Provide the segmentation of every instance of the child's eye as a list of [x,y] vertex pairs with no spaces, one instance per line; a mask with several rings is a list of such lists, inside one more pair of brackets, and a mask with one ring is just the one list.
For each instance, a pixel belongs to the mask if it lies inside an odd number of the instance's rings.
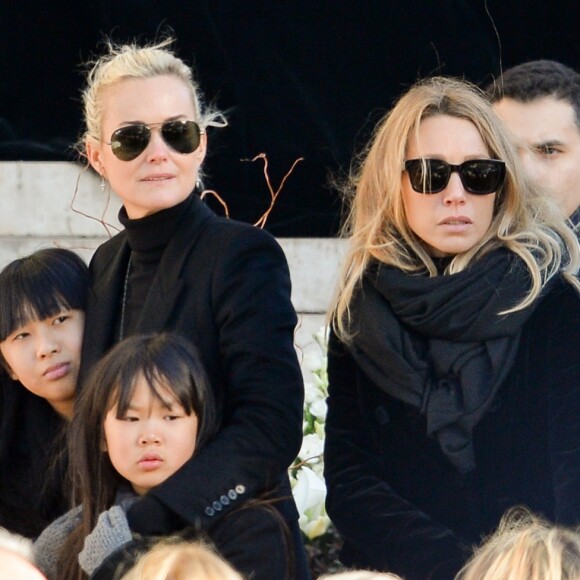
[[30,335],[30,333],[28,332],[23,331],[13,335],[12,340],[15,341],[20,341]]
[[180,415],[172,414],[171,415],[167,415],[163,418],[168,421],[173,421],[180,418]]
[[134,416],[127,415],[127,416],[121,418],[121,420],[128,422],[135,422],[139,420],[138,417]]
[[63,314],[61,315],[60,315],[54,319],[53,324],[58,325],[62,324],[71,316]]

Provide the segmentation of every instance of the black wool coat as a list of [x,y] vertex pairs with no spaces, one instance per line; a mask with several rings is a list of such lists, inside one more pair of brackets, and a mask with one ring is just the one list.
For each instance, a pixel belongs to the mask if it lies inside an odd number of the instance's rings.
[[[287,469],[299,451],[302,434],[303,382],[293,342],[297,317],[290,300],[291,284],[285,256],[273,236],[255,227],[218,217],[195,196],[166,248],[139,317],[136,333],[151,333],[164,330],[180,333],[197,345],[214,391],[221,428],[217,436],[194,456],[179,472],[151,491],[131,508],[128,516],[132,531],[146,535],[166,535],[187,524],[206,531],[221,517],[246,500],[276,488],[274,495],[286,497],[278,505],[289,522],[298,519],[288,483]],[[82,358],[81,382],[95,362],[111,347],[130,250],[126,232],[122,231],[97,249],[90,265],[92,285],[89,293]]]
[[[202,541],[209,544],[245,578],[253,580],[294,580],[301,577],[295,575],[288,545],[280,515],[270,506],[257,505],[233,511],[219,520],[207,533],[200,534],[190,528],[182,530],[177,537],[185,541]],[[89,580],[117,580],[129,571],[140,557],[155,545],[159,538],[144,537],[132,542],[125,548],[118,551],[94,571]]]
[[26,537],[34,538],[53,520],[66,511],[68,504],[63,485],[65,471],[64,440],[65,421],[49,404],[46,400],[28,391],[20,382],[12,380],[4,370],[0,368],[0,526]]
[[388,395],[365,377],[335,335],[330,340],[328,368],[330,382],[326,428],[325,475],[328,488],[327,511],[346,541],[340,556],[346,565],[395,572],[409,580],[439,579],[450,580],[469,556],[470,548],[496,527],[504,511],[514,505],[523,505],[555,522],[580,525],[580,298],[576,290],[567,283],[559,282],[541,301],[523,329],[515,363],[487,413],[473,431],[477,469],[462,476],[443,455],[437,442],[426,435],[425,419],[417,410]]

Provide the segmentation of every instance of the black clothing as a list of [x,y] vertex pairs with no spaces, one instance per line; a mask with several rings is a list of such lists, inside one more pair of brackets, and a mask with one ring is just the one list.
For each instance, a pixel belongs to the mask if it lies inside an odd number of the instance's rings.
[[329,392],[325,455],[325,475],[328,487],[327,512],[346,541],[340,557],[349,566],[392,571],[410,580],[451,579],[467,558],[469,548],[496,527],[505,510],[520,503],[557,523],[580,524],[580,357],[580,299],[576,290],[559,279],[539,302],[522,329],[515,361],[485,414],[472,431],[476,469],[462,475],[444,455],[436,439],[428,436],[425,416],[416,407],[386,393],[366,376],[339,340],[332,334],[329,345]]
[[61,452],[64,447],[63,431],[65,422],[46,401],[30,392],[18,382],[10,379],[4,371],[0,371],[0,526],[29,538],[34,538],[53,520],[66,511],[67,505],[63,482],[65,469]]
[[[270,580],[274,579],[295,580],[290,574],[288,555],[290,551],[285,548],[285,540],[278,516],[271,510],[261,507],[254,507],[247,509],[236,510],[219,520],[205,534],[198,534],[192,527],[177,534],[185,540],[199,541],[200,539],[212,544],[222,557],[246,578],[253,580]],[[107,580],[118,579],[132,567],[140,556],[153,546],[159,538],[147,538],[143,537],[121,549],[106,560],[91,576],[91,580]]]
[[128,263],[128,275],[125,299],[119,305],[120,309],[124,307],[124,312],[119,311],[118,323],[123,318],[123,329],[124,337],[135,334],[141,309],[147,298],[147,294],[168,244],[171,238],[191,203],[189,198],[179,204],[160,212],[155,213],[143,219],[133,220],[128,218],[126,211],[123,206],[119,212],[119,221],[126,228],[128,244],[131,250],[130,265]]
[[407,274],[397,268],[373,263],[363,278],[361,287],[351,302],[353,340],[346,347],[366,375],[388,394],[415,407],[427,417],[427,435],[436,437],[446,457],[462,472],[470,471],[475,465],[471,434],[474,427],[485,413],[512,365],[518,345],[520,328],[533,311],[532,306],[500,318],[496,313],[507,311],[521,302],[530,288],[530,275],[520,258],[506,250],[502,249],[488,254],[465,270],[452,276],[431,277]]
[[[130,333],[148,333],[166,330],[182,334],[197,346],[214,392],[221,429],[216,437],[179,471],[140,500],[129,510],[128,517],[132,531],[146,535],[167,535],[189,524],[206,531],[221,517],[246,500],[270,491],[283,500],[277,505],[293,531],[297,530],[297,515],[288,481],[287,469],[297,454],[301,443],[303,391],[302,377],[293,343],[296,315],[290,300],[290,279],[285,257],[280,247],[269,234],[252,226],[218,217],[202,203],[198,196],[192,195],[180,205],[139,220],[126,221],[127,229],[99,248],[91,262],[92,284],[88,300],[81,372],[82,376],[117,339],[123,303]],[[161,226],[171,233],[144,298],[122,300],[130,251],[139,264],[140,241],[146,246]],[[231,489],[245,489],[235,501],[221,502]],[[297,544],[297,562],[303,562],[304,576],[308,578],[302,546]],[[133,279],[130,272],[128,289],[130,294]],[[136,286],[143,289],[145,276]]]

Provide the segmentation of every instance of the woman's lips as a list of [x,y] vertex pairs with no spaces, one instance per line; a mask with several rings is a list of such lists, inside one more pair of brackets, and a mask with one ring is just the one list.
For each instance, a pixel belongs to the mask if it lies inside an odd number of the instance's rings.
[[457,225],[461,224],[463,225],[468,224],[472,224],[472,220],[465,216],[451,216],[444,219],[439,222],[440,225]]
[[142,179],[142,181],[147,182],[160,182],[168,180],[173,178],[173,175],[169,174],[157,174],[155,175],[151,175],[146,177]]
[[48,368],[43,374],[44,377],[50,380],[56,380],[61,378],[69,374],[71,365],[67,362],[54,365]]
[[455,233],[460,233],[470,228],[473,224],[472,220],[465,216],[451,216],[441,220],[438,224],[439,226],[443,226],[446,230]]

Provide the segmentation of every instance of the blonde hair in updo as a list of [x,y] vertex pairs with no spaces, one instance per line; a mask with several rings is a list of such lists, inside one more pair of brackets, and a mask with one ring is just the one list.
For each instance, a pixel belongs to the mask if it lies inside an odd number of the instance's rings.
[[191,69],[168,48],[175,40],[168,38],[156,44],[147,46],[140,46],[135,43],[120,45],[116,45],[109,41],[105,42],[108,52],[94,61],[87,77],[87,83],[82,95],[85,129],[79,148],[84,152],[85,142],[91,138],[99,142],[103,139],[102,130],[102,123],[104,111],[103,97],[106,89],[125,79],[143,79],[166,75],[173,76],[183,81],[190,90],[195,113],[195,120],[203,130],[209,125],[220,126],[227,124],[222,113],[204,107],[199,87],[193,76]]
[[394,266],[410,274],[438,275],[435,265],[424,244],[412,231],[408,225],[402,201],[402,179],[408,144],[412,135],[417,138],[421,121],[434,116],[445,115],[469,121],[476,127],[492,158],[503,160],[506,165],[506,180],[496,194],[494,214],[489,230],[474,247],[453,257],[445,273],[455,273],[463,270],[476,260],[498,247],[507,247],[522,259],[530,273],[532,284],[531,290],[521,303],[506,312],[525,308],[538,296],[544,284],[561,270],[572,283],[580,263],[580,249],[577,238],[568,226],[562,213],[548,196],[537,191],[536,186],[525,178],[518,158],[504,127],[493,112],[482,91],[466,81],[442,77],[434,77],[418,83],[409,89],[376,127],[373,137],[355,165],[344,192],[351,207],[341,234],[349,238],[349,245],[329,312],[329,317],[337,334],[344,340],[349,340],[350,302],[371,260]]

